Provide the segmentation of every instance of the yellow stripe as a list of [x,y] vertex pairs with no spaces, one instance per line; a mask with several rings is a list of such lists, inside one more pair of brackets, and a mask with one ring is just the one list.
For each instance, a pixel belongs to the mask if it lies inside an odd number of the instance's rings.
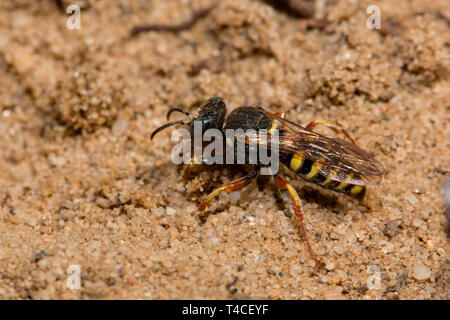
[[310,171],[306,176],[306,179],[313,179],[319,172],[319,168],[313,164]]
[[326,180],[322,183],[326,185],[327,184],[328,184],[334,180],[331,178],[334,178],[336,174],[333,172],[331,172],[328,176]]
[[303,163],[304,159],[304,158],[296,154],[294,154],[291,159],[290,163],[290,167],[293,171],[297,172],[301,167]]
[[354,185],[356,186],[352,187],[351,192],[351,194],[355,195],[361,193],[363,191],[364,187],[365,186],[358,185]]
[[[345,182],[341,182],[335,189],[336,190],[341,190],[347,187],[349,184]],[[353,175],[353,173],[352,173],[348,175],[346,179],[346,180],[350,180]]]
[[341,190],[348,186],[348,183],[342,182],[334,189],[339,190]]
[[272,134],[277,128],[278,130],[278,124],[276,122],[272,122],[272,126],[271,127],[268,131],[268,133]]

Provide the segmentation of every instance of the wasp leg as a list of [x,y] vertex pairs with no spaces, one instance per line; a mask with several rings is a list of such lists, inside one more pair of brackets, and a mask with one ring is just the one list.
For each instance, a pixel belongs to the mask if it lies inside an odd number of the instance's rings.
[[280,117],[282,119],[287,119],[287,115],[286,112],[282,111],[278,111],[280,112],[276,112],[276,115]]
[[311,131],[318,125],[321,124],[326,126],[333,130],[336,133],[341,133],[349,140],[355,145],[355,141],[343,127],[341,124],[336,121],[326,120],[313,120],[315,121],[311,121],[306,127],[306,130]]
[[198,208],[198,210],[200,213],[200,218],[202,222],[206,221],[207,216],[205,212],[207,206],[221,191],[230,192],[236,191],[241,189],[250,184],[252,180],[256,178],[258,171],[258,167],[255,167],[253,171],[249,174],[243,177],[225,184],[217,188],[208,195],[206,199],[202,202]]
[[274,177],[276,186],[280,189],[286,189],[289,193],[291,200],[292,206],[295,212],[296,222],[300,228],[305,240],[308,249],[317,266],[323,266],[323,265],[316,256],[310,244],[305,225],[305,218],[301,204],[300,199],[296,191],[284,178],[277,174]]
[[183,164],[182,169],[182,175],[185,182],[188,181],[190,174],[191,168],[196,164],[200,164],[197,159],[193,156],[188,163]]

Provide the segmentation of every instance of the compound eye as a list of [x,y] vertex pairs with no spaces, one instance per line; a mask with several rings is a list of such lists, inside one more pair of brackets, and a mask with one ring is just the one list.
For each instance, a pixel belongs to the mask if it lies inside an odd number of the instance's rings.
[[208,100],[213,101],[218,103],[222,102],[222,99],[220,97],[212,97]]

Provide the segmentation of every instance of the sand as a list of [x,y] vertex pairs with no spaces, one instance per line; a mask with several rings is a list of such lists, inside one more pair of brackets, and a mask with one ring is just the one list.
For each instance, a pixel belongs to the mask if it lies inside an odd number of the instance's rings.
[[[134,25],[150,23],[177,24],[190,19],[192,10],[210,6],[212,1],[105,1],[74,1],[82,6],[80,30],[66,28],[67,15],[61,8],[70,1],[13,1],[1,1],[0,10],[0,299],[429,299],[449,299],[449,263],[447,225],[441,188],[450,173],[449,1],[380,1],[382,30],[371,30],[366,27],[368,1],[318,1],[314,18],[302,18],[260,0],[221,1],[211,12],[186,31],[176,33],[151,31],[132,36],[128,33]],[[384,181],[370,186],[364,203],[301,181],[282,169],[302,198],[312,245],[327,267],[316,268],[289,211],[286,193],[278,192],[271,178],[262,179],[237,193],[222,193],[209,208],[212,213],[205,224],[201,226],[195,208],[213,188],[242,174],[230,168],[198,168],[186,184],[180,175],[180,168],[171,162],[170,130],[161,133],[151,142],[148,135],[165,121],[167,109],[177,106],[190,110],[211,96],[222,96],[230,110],[245,104],[258,104],[273,111],[286,110],[290,119],[304,125],[315,119],[338,119],[362,147],[387,166]]]

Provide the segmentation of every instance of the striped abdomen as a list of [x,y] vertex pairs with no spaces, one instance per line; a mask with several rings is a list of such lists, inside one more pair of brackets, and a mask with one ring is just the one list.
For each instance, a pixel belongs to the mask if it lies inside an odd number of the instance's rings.
[[331,189],[338,192],[342,192],[348,195],[355,197],[363,197],[365,193],[366,188],[362,185],[357,185],[349,183],[336,181],[333,180],[328,177],[320,172],[318,168],[315,166],[313,161],[304,158],[296,154],[291,154],[283,153],[281,156],[281,162],[287,166],[301,177],[307,181],[314,183],[323,187]]

